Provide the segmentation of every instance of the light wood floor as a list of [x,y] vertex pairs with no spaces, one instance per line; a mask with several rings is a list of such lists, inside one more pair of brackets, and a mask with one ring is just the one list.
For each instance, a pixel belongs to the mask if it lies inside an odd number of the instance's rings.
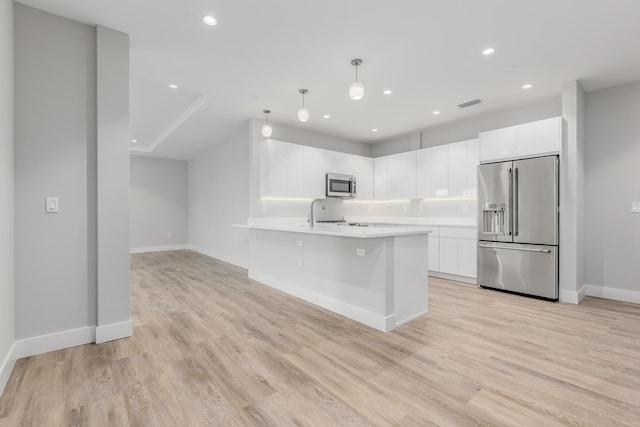
[[430,283],[430,314],[386,335],[249,280],[246,271],[188,251],[133,255],[133,297],[134,337],[100,345],[86,345],[19,360],[0,401],[0,426],[157,426],[298,425],[455,426],[478,425],[523,426],[583,425],[596,426],[640,426],[640,305],[588,298],[579,306],[545,302],[434,279]]

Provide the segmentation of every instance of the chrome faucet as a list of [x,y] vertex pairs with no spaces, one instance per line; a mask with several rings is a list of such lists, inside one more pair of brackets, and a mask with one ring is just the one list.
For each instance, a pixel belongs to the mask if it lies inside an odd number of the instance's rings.
[[[319,199],[315,199],[311,202],[310,211],[309,221],[310,227],[314,227],[315,220],[314,219],[314,204],[317,202],[325,200],[321,198],[317,198]],[[323,206],[324,209],[324,203],[322,206]]]

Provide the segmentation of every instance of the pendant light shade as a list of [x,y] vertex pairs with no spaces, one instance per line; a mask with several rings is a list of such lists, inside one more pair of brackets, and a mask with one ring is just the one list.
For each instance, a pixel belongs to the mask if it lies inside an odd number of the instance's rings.
[[272,135],[273,131],[272,127],[270,126],[268,120],[268,115],[272,112],[269,110],[263,110],[266,116],[266,120],[265,124],[261,127],[261,132],[264,137],[268,138]]
[[363,61],[360,59],[354,59],[350,62],[355,68],[355,73],[356,79],[351,85],[349,89],[349,95],[351,99],[356,100],[361,100],[364,96],[364,87],[362,83],[358,81],[358,66],[362,65]]
[[302,122],[305,122],[309,120],[310,116],[310,112],[305,107],[304,98],[308,91],[307,89],[300,89],[299,92],[302,96],[302,107],[298,112],[298,120]]

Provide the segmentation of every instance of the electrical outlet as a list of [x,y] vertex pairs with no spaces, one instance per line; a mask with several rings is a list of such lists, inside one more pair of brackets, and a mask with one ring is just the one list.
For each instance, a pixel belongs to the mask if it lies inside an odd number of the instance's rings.
[[303,268],[303,259],[304,258],[300,257],[298,259],[298,268],[301,269]]
[[631,212],[634,213],[640,213],[640,202],[632,202],[631,207]]
[[268,212],[267,206],[264,203],[262,206],[262,213],[265,214]]
[[358,255],[356,256],[360,256],[362,257],[366,256],[366,249],[361,248],[357,248],[356,254]]
[[408,212],[408,206],[403,206],[403,214],[407,214]]
[[303,248],[304,246],[304,241],[302,240],[298,240],[297,243],[298,247]]
[[469,212],[469,206],[465,204],[465,205],[462,206],[462,210],[463,214],[468,214]]
[[167,232],[167,237],[170,238],[172,237],[172,233],[170,231],[168,234]]

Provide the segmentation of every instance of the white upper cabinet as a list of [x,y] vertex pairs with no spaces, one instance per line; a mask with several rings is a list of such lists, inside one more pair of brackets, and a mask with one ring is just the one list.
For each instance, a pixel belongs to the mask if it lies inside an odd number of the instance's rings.
[[481,162],[497,161],[501,160],[531,157],[549,154],[556,154],[560,152],[562,137],[562,117],[552,118],[491,131],[480,133],[480,158]]
[[507,159],[516,157],[516,151],[517,147],[516,143],[517,137],[517,132],[516,127],[509,127],[485,132],[479,134],[480,146],[480,161],[485,161]]
[[259,142],[260,170],[260,197],[293,198],[325,198],[325,176],[326,172],[355,175],[357,180],[357,199],[368,200],[373,199],[373,159],[361,156],[337,152],[269,139]]
[[449,194],[449,145],[442,145],[419,150],[417,152],[417,197],[430,199],[432,198],[447,197]]
[[261,174],[260,192],[261,196],[280,197],[287,197],[287,157],[288,143],[274,140],[268,140],[260,142],[260,162]]
[[353,174],[356,178],[356,200],[373,200],[373,195],[374,182],[373,173],[374,167],[373,162],[375,161],[371,158],[355,155],[353,158]]
[[476,197],[477,193],[477,167],[479,163],[479,142],[477,138],[448,145],[448,159],[449,163],[448,170],[448,196],[453,197]]
[[304,196],[302,197],[315,199],[325,197],[325,173],[327,172],[326,155],[327,151],[319,148],[303,146],[298,147],[303,147],[304,153],[304,158],[302,163],[304,170],[303,176]]
[[388,188],[388,159],[389,155],[384,157],[375,158],[373,159],[374,169],[374,200],[387,200],[389,195]]
[[517,149],[517,154],[520,158],[534,155],[555,154],[560,152],[562,137],[562,117],[556,117],[525,124],[518,126]]
[[388,188],[388,199],[409,199],[416,198],[416,166],[417,151],[410,151],[404,153],[396,154],[388,156],[387,172],[388,176],[387,184]]
[[324,172],[332,173],[353,175],[354,167],[354,155],[338,152],[325,150],[326,168],[328,169]]

